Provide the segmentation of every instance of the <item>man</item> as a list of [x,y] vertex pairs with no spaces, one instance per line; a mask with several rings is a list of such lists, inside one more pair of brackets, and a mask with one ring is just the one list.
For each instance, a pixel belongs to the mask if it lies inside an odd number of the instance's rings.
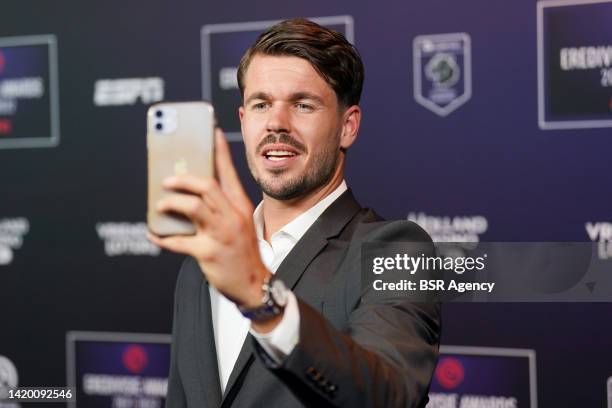
[[303,19],[281,22],[262,34],[241,60],[237,76],[244,101],[239,111],[249,169],[263,192],[263,199],[255,211],[243,189],[230,158],[229,148],[220,131],[216,135],[216,167],[218,180],[187,175],[168,179],[164,187],[182,192],[159,203],[158,210],[184,214],[197,225],[197,234],[187,237],[149,238],[165,249],[189,255],[179,274],[175,297],[172,355],[167,407],[269,407],[318,406],[423,407],[427,401],[427,392],[438,354],[440,322],[439,305],[410,303],[404,298],[379,299],[361,283],[360,255],[363,242],[425,241],[425,253],[434,254],[431,239],[415,224],[407,221],[385,222],[372,211],[360,207],[343,179],[346,153],[357,137],[361,116],[359,101],[363,80],[363,66],[357,51],[341,35]]

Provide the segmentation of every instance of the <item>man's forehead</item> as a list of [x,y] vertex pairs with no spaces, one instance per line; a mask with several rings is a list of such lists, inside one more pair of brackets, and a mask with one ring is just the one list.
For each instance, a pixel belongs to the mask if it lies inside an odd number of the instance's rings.
[[270,93],[274,91],[281,92],[283,91],[292,93],[296,92],[333,93],[333,91],[329,85],[314,68],[308,60],[292,56],[274,56],[257,54],[253,58],[247,68],[245,76],[245,97],[254,92],[263,92]]
[[252,72],[257,73],[278,70],[285,70],[292,71],[303,74],[313,74],[318,75],[318,74],[312,65],[308,60],[294,56],[288,55],[267,55],[259,53],[254,55],[247,69],[247,73]]

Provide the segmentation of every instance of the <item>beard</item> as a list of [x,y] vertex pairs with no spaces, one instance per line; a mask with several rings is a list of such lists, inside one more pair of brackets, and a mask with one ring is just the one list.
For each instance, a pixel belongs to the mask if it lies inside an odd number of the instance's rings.
[[[271,176],[265,177],[258,176],[254,170],[256,165],[250,161],[248,154],[246,155],[250,171],[256,183],[265,194],[277,200],[286,201],[306,194],[328,183],[336,170],[339,158],[339,134],[334,143],[330,144],[314,154],[311,159],[312,165],[308,167],[300,174],[289,178],[284,174],[289,171],[286,169],[281,169],[267,170]],[[295,148],[301,153],[306,153],[306,147],[287,134],[280,134],[277,142],[287,144]],[[277,138],[273,135],[268,135],[262,141],[256,150],[256,157],[266,144],[275,143]]]

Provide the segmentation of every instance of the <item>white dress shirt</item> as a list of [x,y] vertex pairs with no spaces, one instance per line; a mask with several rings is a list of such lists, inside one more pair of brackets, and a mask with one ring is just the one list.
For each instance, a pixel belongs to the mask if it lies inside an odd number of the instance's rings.
[[[236,305],[221,294],[214,287],[209,286],[211,300],[212,318],[222,394],[223,393],[248,331],[254,336],[265,351],[278,363],[291,352],[299,340],[299,326],[300,318],[296,296],[291,292],[281,320],[275,329],[268,333],[262,334],[256,332],[250,328],[250,320],[242,316]],[[264,224],[262,210],[262,202],[256,208],[253,215],[259,246],[260,254],[264,265],[274,274],[289,252],[324,211],[330,205],[347,189],[344,179],[341,184],[328,196],[284,226],[272,236],[269,243],[263,238]]]

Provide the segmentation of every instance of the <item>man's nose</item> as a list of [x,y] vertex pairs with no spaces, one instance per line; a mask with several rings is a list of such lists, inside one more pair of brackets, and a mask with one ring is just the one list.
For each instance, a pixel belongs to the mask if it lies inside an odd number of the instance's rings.
[[282,133],[291,133],[290,117],[289,109],[284,103],[278,103],[271,106],[268,113],[267,129],[269,132]]

